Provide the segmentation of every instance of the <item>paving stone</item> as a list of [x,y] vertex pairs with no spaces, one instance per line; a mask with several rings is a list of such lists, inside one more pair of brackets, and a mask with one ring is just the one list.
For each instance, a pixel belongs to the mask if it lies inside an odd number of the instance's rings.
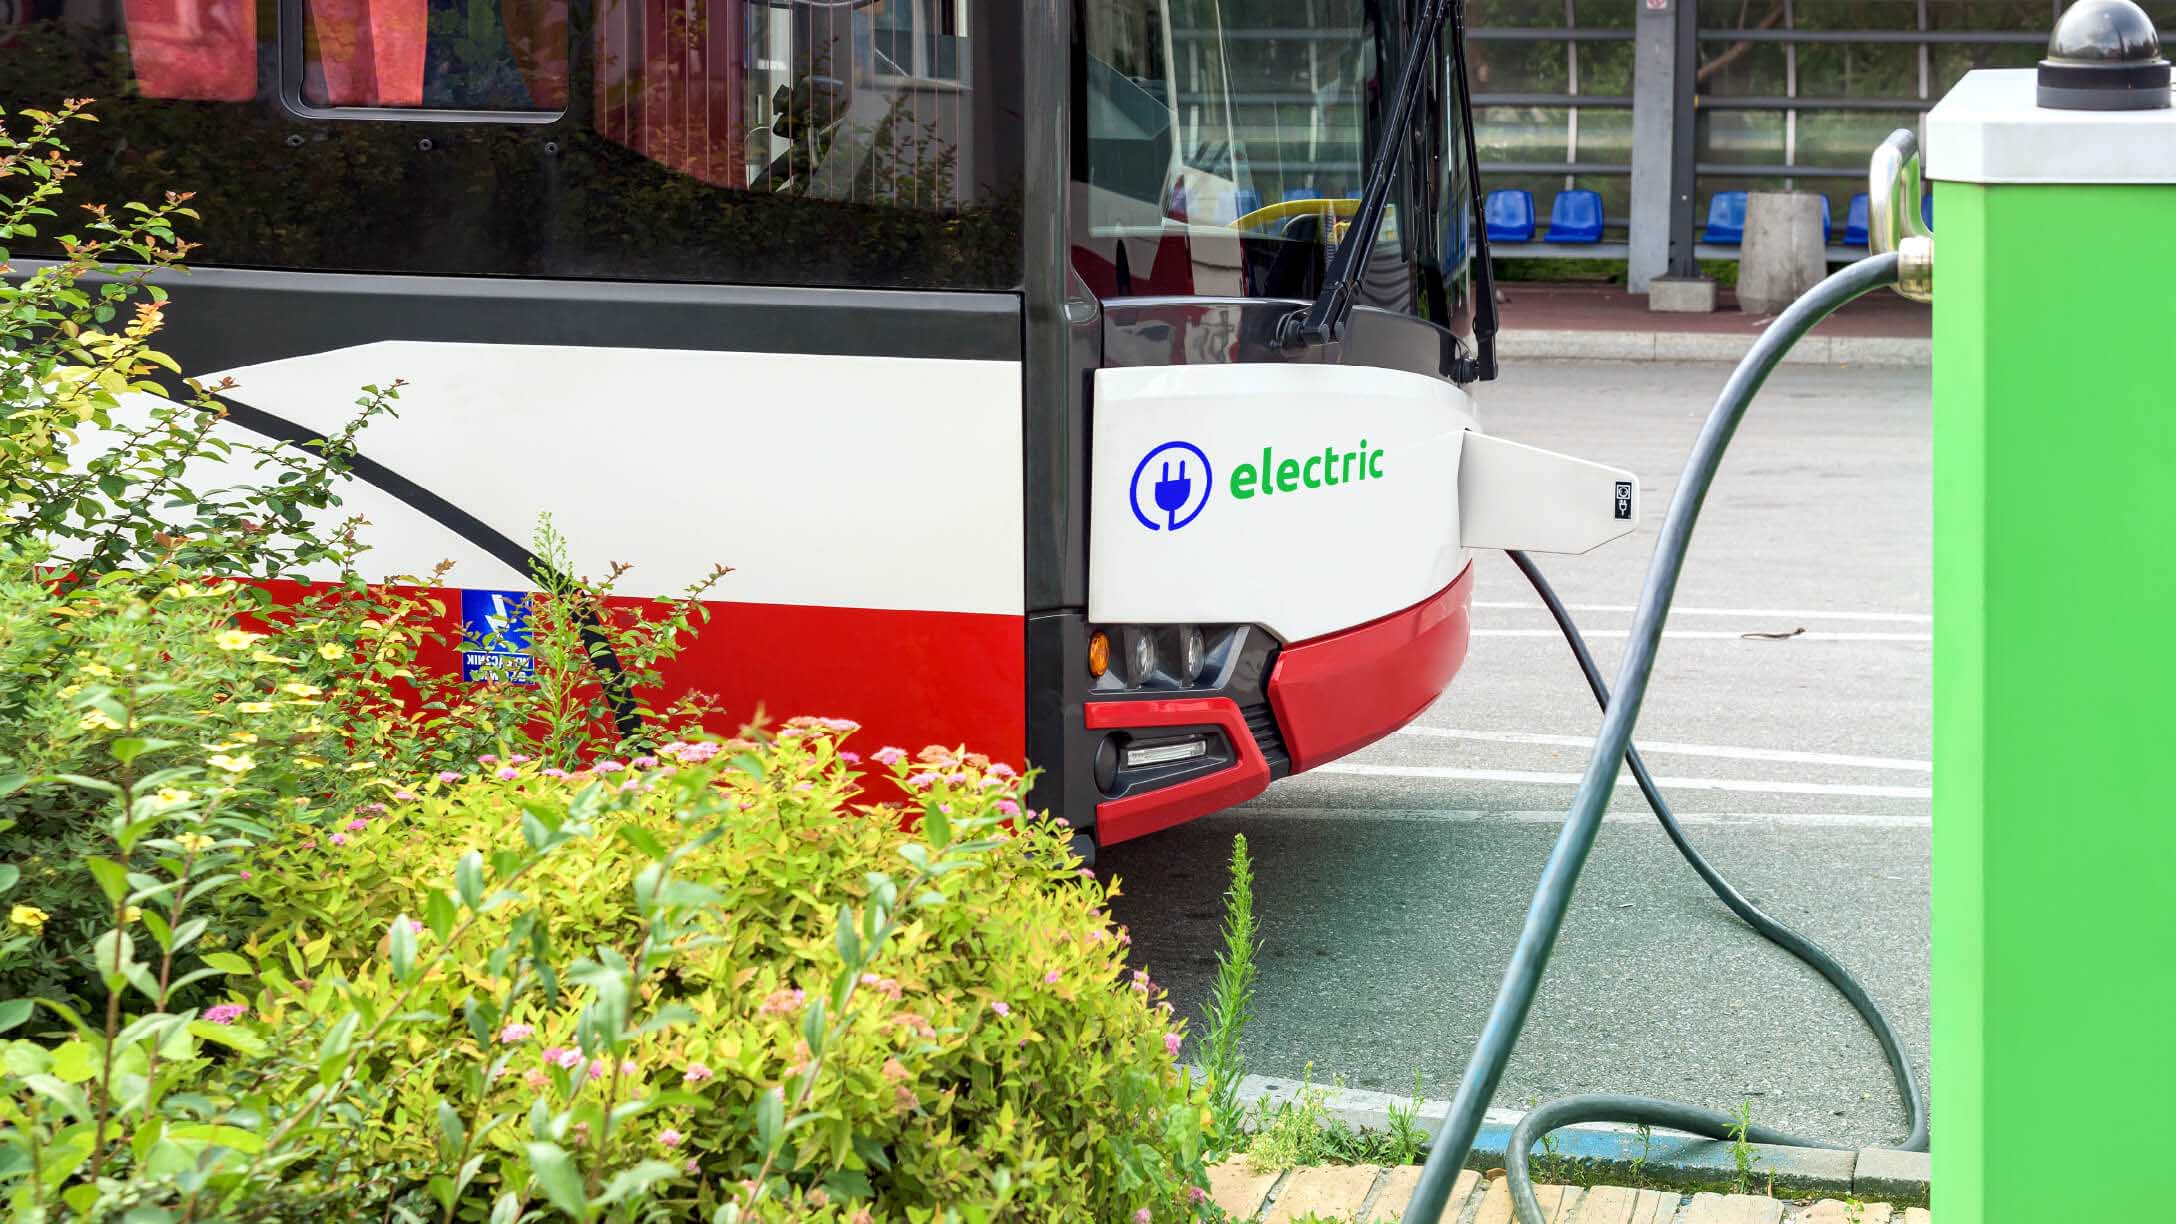
[[1249,1168],[1243,1158],[1234,1158],[1209,1168],[1212,1200],[1237,1220],[1251,1220],[1257,1214],[1268,1192],[1281,1175],[1277,1172],[1256,1173]]
[[[1422,1169],[1421,1165],[1406,1165],[1391,1169],[1368,1212],[1368,1220],[1401,1221],[1418,1182]],[[1442,1219],[1455,1222],[1479,1183],[1479,1173],[1468,1169],[1459,1171],[1447,1199]]]
[[1787,1211],[1785,1224],[1889,1224],[1894,1214],[1892,1206],[1886,1203],[1861,1203],[1856,1206],[1837,1199],[1823,1199],[1808,1206]]
[[[1517,1218],[1505,1178],[1497,1178],[1489,1183],[1472,1224],[1516,1224]],[[1546,1224],[1567,1224],[1580,1194],[1576,1188],[1552,1185],[1535,1185],[1534,1190],[1536,1199],[1543,1212]]]
[[1887,1201],[1925,1200],[1930,1178],[1930,1158],[1928,1153],[1878,1149],[1861,1149],[1856,1155],[1853,1192],[1863,1199]]
[[1571,1224],[1630,1224],[1639,1192],[1625,1187],[1600,1186],[1592,1188],[1583,1196],[1576,1213],[1571,1216]]
[[1907,1208],[1903,1214],[1902,1224],[1931,1224],[1931,1214],[1927,1209],[1919,1208]]
[[1783,1204],[1778,1200],[1762,1196],[1706,1193],[1695,1195],[1678,1220],[1678,1224],[1782,1224]]
[[1643,1189],[1638,1191],[1632,1212],[1630,1224],[1671,1224],[1675,1220],[1682,1195],[1674,1191]]
[[1357,1213],[1382,1171],[1379,1166],[1324,1165],[1295,1169],[1277,1194],[1267,1217],[1268,1224],[1290,1224],[1311,1214],[1328,1219],[1349,1220]]

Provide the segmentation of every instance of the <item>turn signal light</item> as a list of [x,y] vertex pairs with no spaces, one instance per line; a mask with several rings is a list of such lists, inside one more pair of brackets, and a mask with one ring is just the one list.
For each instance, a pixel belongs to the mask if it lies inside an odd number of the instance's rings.
[[1107,634],[1101,631],[1091,633],[1088,644],[1088,667],[1092,677],[1101,678],[1108,672],[1110,657],[1110,642]]

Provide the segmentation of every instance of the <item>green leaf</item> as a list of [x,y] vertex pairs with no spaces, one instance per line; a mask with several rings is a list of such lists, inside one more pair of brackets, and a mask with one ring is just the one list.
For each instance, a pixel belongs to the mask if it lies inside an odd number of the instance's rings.
[[562,1211],[578,1219],[586,1218],[587,1204],[581,1177],[571,1157],[554,1142],[529,1142],[525,1146],[532,1176],[548,1200]]
[[760,1147],[767,1154],[775,1151],[783,1125],[783,1089],[774,1088],[764,1092],[757,1101],[757,1121]]
[[404,982],[408,980],[413,970],[416,948],[414,931],[407,916],[403,913],[392,922],[389,935],[390,954],[392,974],[395,980]]
[[128,893],[127,870],[120,864],[104,857],[88,856],[84,861],[109,903],[119,903]]
[[449,1153],[458,1153],[463,1150],[466,1140],[466,1129],[460,1115],[450,1103],[441,1098],[437,1104],[436,1110],[438,1123]]
[[20,869],[11,864],[0,864],[0,894],[4,894],[12,889],[20,878]]
[[9,1031],[23,1023],[33,1013],[34,1005],[31,1000],[18,998],[0,1002],[0,1034]]
[[672,1165],[656,1160],[646,1160],[632,1168],[621,1171],[606,1184],[598,1200],[600,1204],[613,1204],[640,1193],[657,1182],[675,1176],[677,1171]]
[[951,830],[950,821],[942,806],[933,799],[925,802],[922,830],[931,847],[940,851],[951,841]]
[[653,859],[661,859],[667,856],[666,846],[654,835],[647,830],[631,824],[624,824],[615,829],[615,834],[646,856]]
[[457,917],[456,904],[450,895],[444,892],[432,892],[425,903],[425,923],[438,939],[443,941],[450,935]]
[[223,973],[232,974],[251,974],[254,970],[250,962],[240,955],[230,952],[214,952],[203,955],[202,959],[204,964]]
[[482,857],[479,852],[471,850],[461,856],[456,865],[455,876],[456,889],[463,904],[473,911],[479,909],[482,904],[484,892]]

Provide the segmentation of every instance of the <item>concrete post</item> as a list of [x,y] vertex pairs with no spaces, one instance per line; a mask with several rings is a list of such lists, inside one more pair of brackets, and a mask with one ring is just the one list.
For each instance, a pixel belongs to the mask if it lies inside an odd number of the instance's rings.
[[1641,6],[1635,24],[1635,59],[1632,157],[1628,250],[1628,288],[1635,293],[1648,293],[1651,280],[1668,275],[1670,244],[1672,146],[1675,132],[1676,70],[1676,0],[1632,0]]
[[1769,315],[1779,312],[1820,281],[1826,274],[1825,234],[1821,226],[1821,197],[1809,192],[1750,192],[1740,258],[1736,295],[1741,309],[1748,314]]
[[1934,721],[1932,1063],[1933,1176],[1942,1224],[2030,1224],[2171,1219],[2169,1151],[2176,1147],[2176,1020],[2176,833],[2169,768],[2176,655],[2168,647],[2169,609],[2176,606],[2176,414],[2171,414],[2169,288],[2176,276],[2176,110],[2056,110],[2037,107],[2034,70],[1971,72],[1927,118],[1928,170],[1940,199],[1934,296]]

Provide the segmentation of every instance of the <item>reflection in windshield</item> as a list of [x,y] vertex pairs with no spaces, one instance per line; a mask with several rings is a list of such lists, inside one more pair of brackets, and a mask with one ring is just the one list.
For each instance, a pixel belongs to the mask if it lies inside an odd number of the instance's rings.
[[[1089,0],[1083,25],[1084,70],[1079,96],[1085,137],[1074,196],[1074,264],[1098,295],[1313,297],[1361,194],[1378,121],[1405,36],[1398,7],[1381,0],[1293,0],[1270,6],[1229,0]],[[1402,167],[1364,279],[1364,302],[1449,320],[1441,281],[1463,282],[1462,176],[1444,156],[1442,180],[1429,183]],[[1436,135],[1436,150],[1409,149],[1407,158],[1458,149],[1441,79],[1422,109]]]

